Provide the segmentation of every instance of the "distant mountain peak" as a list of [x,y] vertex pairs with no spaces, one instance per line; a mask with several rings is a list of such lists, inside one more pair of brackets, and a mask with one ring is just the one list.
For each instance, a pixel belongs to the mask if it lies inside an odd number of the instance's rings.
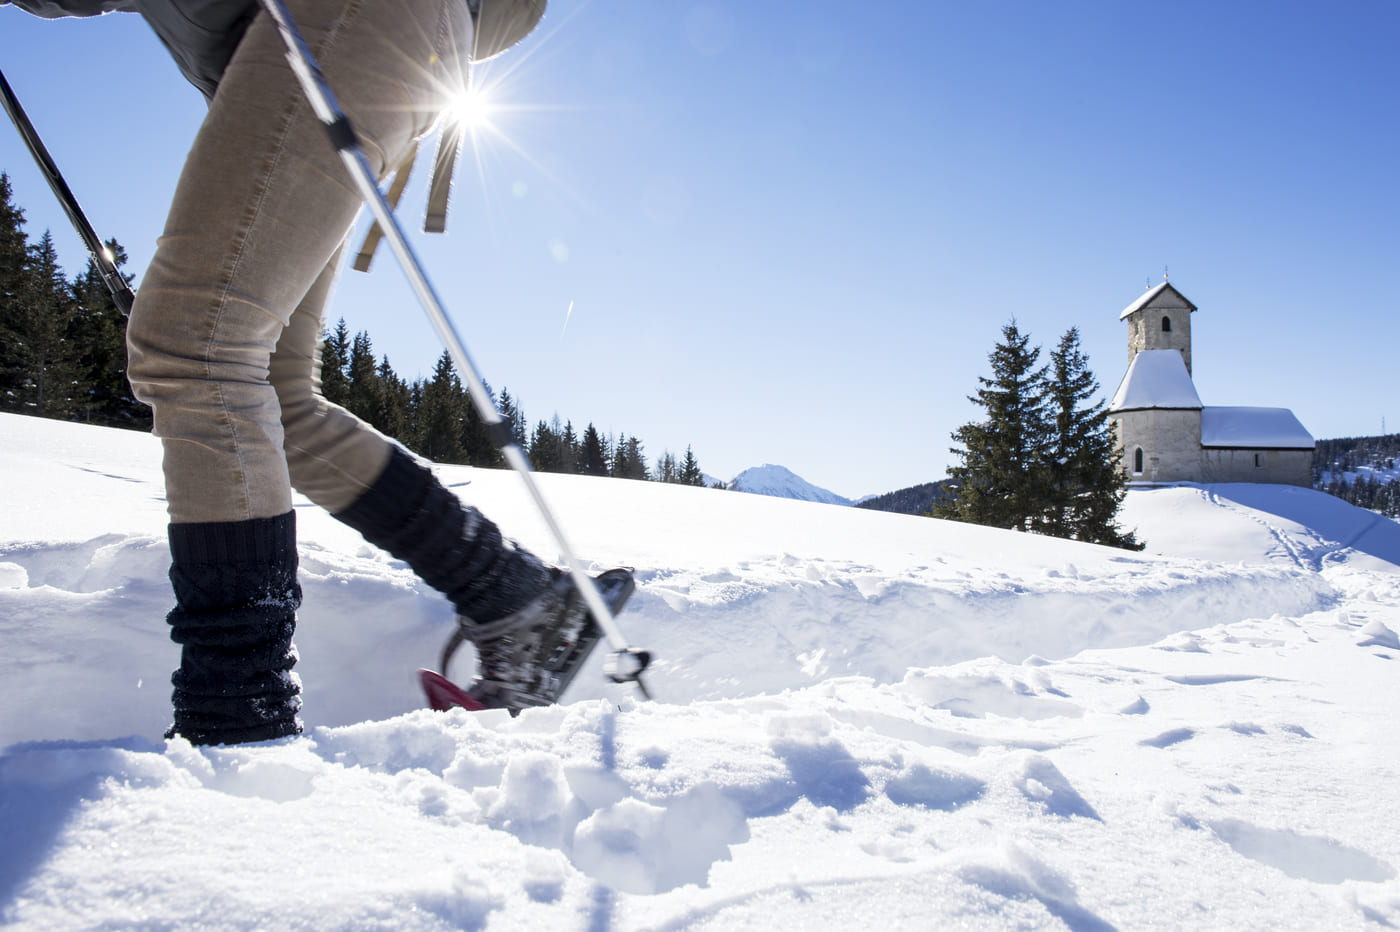
[[851,505],[851,500],[811,484],[785,467],[773,463],[747,469],[737,475],[727,484],[727,488],[738,491],[784,498],[830,504]]

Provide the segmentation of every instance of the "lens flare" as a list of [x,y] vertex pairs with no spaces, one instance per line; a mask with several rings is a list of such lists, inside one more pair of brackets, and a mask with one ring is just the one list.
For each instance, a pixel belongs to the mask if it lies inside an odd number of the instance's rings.
[[453,113],[459,125],[472,132],[484,129],[491,125],[492,106],[485,92],[479,88],[471,88],[456,95],[452,107]]

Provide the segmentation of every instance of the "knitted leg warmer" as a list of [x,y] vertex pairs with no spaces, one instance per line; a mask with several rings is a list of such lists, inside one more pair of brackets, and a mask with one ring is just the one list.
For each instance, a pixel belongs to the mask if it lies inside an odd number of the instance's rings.
[[169,529],[172,564],[170,575],[178,606],[168,614],[172,640],[182,645],[181,666],[173,675],[174,722],[168,736],[179,734],[195,744],[231,744],[272,739],[300,733],[300,682],[291,669],[298,658],[291,642],[302,594],[297,579],[295,513],[272,518],[233,522],[172,524]]
[[382,475],[354,504],[333,516],[361,533],[366,540],[408,564],[420,578],[448,597],[460,615],[477,623],[493,621],[518,610],[550,585],[552,577],[547,567],[533,555],[502,538],[499,528],[474,507],[467,507],[427,469],[396,447]]

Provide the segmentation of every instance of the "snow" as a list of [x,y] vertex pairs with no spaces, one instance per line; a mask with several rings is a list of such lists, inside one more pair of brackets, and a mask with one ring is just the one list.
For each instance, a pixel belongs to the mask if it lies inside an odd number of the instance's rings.
[[819,503],[841,505],[851,505],[852,501],[837,494],[811,484],[785,467],[777,465],[766,464],[744,470],[727,484],[729,490]]
[[1209,406],[1202,409],[1202,445],[1206,447],[1262,448],[1279,449],[1314,449],[1314,439],[1289,409],[1272,407],[1247,407]]
[[[298,633],[308,732],[299,738],[223,749],[162,740],[174,653],[162,618],[169,605],[158,445],[150,436],[0,415],[0,640],[0,837],[0,923],[17,928],[584,929],[957,928],[980,929],[1362,929],[1400,926],[1400,687],[1400,526],[1308,489],[1243,485],[1131,490],[1122,518],[1150,548],[1135,554],[942,521],[704,489],[582,477],[538,477],[578,549],[599,565],[635,565],[640,589],[620,621],[634,641],[655,651],[651,703],[605,681],[595,658],[560,707],[508,714],[421,711],[412,673],[435,656],[453,621],[444,600],[314,507],[298,502],[305,600]],[[528,545],[551,557],[548,536],[512,474],[445,466],[440,476]]]
[[1109,406],[1110,411],[1132,410],[1154,408],[1177,409],[1201,409],[1202,405],[1182,356],[1178,350],[1140,350],[1133,358]]

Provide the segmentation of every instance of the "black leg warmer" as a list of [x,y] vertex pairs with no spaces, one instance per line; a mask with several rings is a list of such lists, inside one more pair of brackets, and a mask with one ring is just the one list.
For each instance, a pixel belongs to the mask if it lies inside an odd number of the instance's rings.
[[169,529],[172,564],[170,575],[178,605],[168,616],[172,640],[182,645],[181,667],[172,675],[174,720],[170,735],[179,734],[195,744],[234,744],[299,734],[300,685],[291,669],[297,659],[292,640],[301,593],[297,578],[295,514],[290,512],[279,517],[236,522],[172,524]]
[[333,516],[361,533],[366,540],[408,564],[420,578],[447,596],[460,615],[477,622],[493,621],[516,611],[551,584],[551,573],[536,557],[504,540],[497,526],[474,508],[465,506],[434,477],[433,473],[396,447],[384,472],[357,502]]

